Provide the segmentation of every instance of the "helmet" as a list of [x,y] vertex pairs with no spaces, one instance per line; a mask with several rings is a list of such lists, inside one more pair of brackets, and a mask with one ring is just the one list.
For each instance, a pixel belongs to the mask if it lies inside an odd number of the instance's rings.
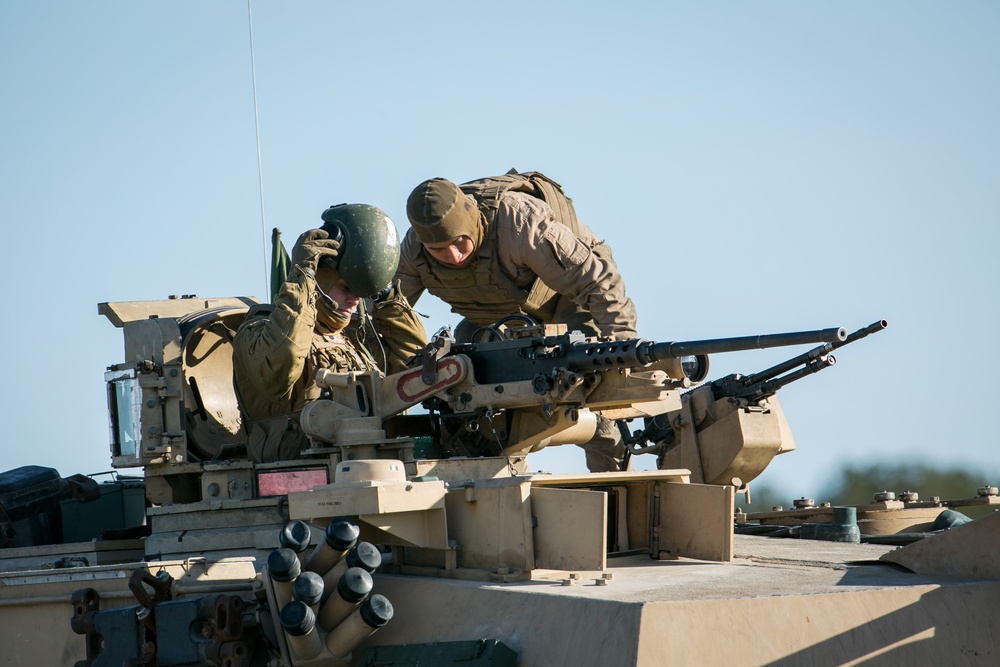
[[378,208],[364,204],[341,204],[329,207],[321,216],[324,223],[321,228],[333,238],[341,241],[337,259],[337,268],[345,281],[354,293],[362,297],[373,296],[390,284],[397,268],[400,252],[397,230],[389,217]]

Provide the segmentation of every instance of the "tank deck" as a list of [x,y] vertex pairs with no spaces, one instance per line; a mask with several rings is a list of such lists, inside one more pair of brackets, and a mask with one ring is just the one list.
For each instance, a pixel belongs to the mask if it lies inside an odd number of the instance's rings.
[[456,641],[474,636],[500,639],[519,654],[519,665],[588,664],[616,665],[783,664],[834,665],[859,664],[900,664],[907,659],[919,664],[996,664],[1000,634],[1000,613],[992,602],[1000,593],[1000,582],[914,574],[876,559],[896,547],[736,535],[734,560],[726,564],[687,560],[656,562],[643,555],[608,559],[610,579],[599,585],[600,572],[582,572],[566,586],[566,572],[538,571],[532,581],[497,584],[426,577],[378,575],[375,588],[392,600],[398,613],[394,621],[371,638],[378,644]]

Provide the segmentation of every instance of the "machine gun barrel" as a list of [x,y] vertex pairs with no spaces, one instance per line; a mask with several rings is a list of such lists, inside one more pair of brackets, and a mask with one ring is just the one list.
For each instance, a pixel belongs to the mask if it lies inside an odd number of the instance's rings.
[[781,388],[808,375],[818,372],[835,364],[836,360],[834,356],[827,354],[812,359],[806,360],[801,367],[782,376],[753,382],[748,382],[742,387],[725,395],[737,398],[760,399],[774,395]]
[[846,340],[847,336],[846,331],[841,327],[819,330],[727,338],[713,339],[697,341],[661,343],[654,344],[651,362],[669,358],[677,358],[681,356],[730,352],[824,342],[832,343]]
[[848,344],[872,334],[885,329],[888,325],[887,320],[882,319],[871,324],[848,335],[844,341],[833,344],[835,348]]
[[[791,358],[765,370],[753,374],[747,377],[746,384],[751,385],[767,381],[785,373],[803,364],[808,364],[827,355],[833,350],[882,330],[888,326],[887,320],[882,319],[852,333],[841,340],[837,341],[827,342],[800,355]],[[788,383],[783,381],[782,386]]]
[[833,343],[846,340],[847,334],[843,328],[828,328],[820,330],[679,342],[656,342],[643,339],[594,343],[580,343],[571,345],[566,355],[566,366],[577,371],[628,367],[645,366],[658,361],[685,356],[730,352],[823,342]]
[[836,361],[830,352],[873,333],[883,330],[888,326],[887,321],[883,319],[875,322],[839,340],[830,341],[764,370],[747,376],[735,374],[712,381],[715,398],[727,397],[744,398],[756,400],[768,397],[774,394],[781,388],[801,378],[833,365]]

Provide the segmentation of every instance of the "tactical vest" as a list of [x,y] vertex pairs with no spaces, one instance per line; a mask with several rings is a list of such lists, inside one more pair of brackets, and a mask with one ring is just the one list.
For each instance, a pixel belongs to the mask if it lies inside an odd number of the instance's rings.
[[508,276],[501,268],[497,252],[497,227],[494,223],[502,196],[508,192],[521,192],[542,200],[555,212],[556,220],[570,228],[577,237],[590,241],[593,237],[589,230],[579,222],[571,200],[563,192],[559,184],[538,172],[519,173],[512,169],[508,174],[471,181],[458,186],[464,193],[474,197],[487,222],[487,234],[477,250],[477,260],[471,268],[455,268],[427,260],[419,245],[412,258],[426,290],[451,305],[452,311],[479,325],[488,325],[508,314],[526,314],[542,322],[551,322],[560,296],[538,277],[526,287],[519,287],[515,277]]

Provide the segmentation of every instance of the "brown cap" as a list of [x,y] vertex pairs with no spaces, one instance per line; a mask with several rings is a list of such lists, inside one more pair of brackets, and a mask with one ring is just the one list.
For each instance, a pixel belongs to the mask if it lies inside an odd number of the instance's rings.
[[478,247],[482,237],[481,230],[480,213],[474,199],[464,194],[457,185],[444,178],[433,178],[418,185],[409,196],[407,202],[407,215],[415,234],[421,243],[435,243],[450,240],[460,236],[469,236]]

